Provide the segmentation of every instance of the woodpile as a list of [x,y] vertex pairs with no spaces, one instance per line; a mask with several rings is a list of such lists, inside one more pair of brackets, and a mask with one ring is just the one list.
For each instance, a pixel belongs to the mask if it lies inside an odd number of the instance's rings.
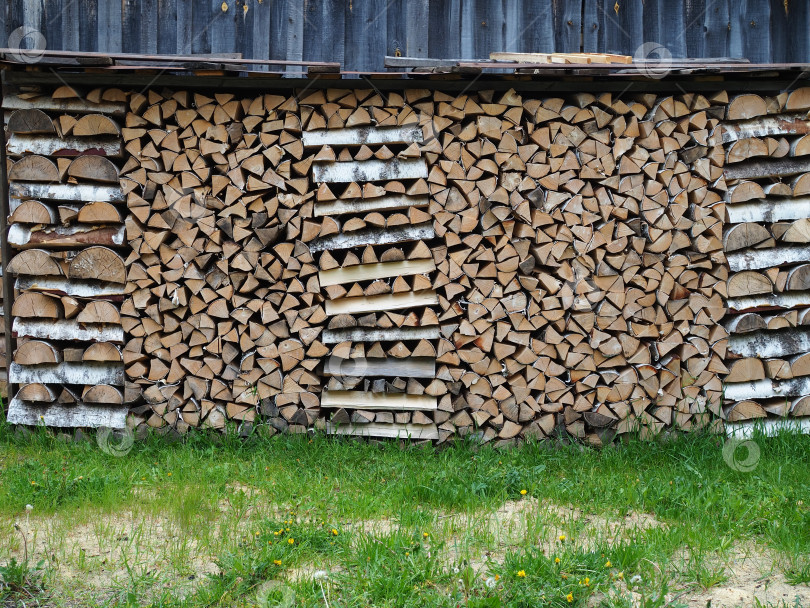
[[810,325],[810,190],[810,128],[807,117],[810,106],[810,88],[801,88],[770,97],[748,94],[731,98],[726,118],[714,138],[725,144],[727,163],[725,171],[728,189],[725,201],[726,221],[724,244],[730,270],[727,286],[729,315],[723,323],[730,334],[724,406],[719,414],[730,423],[775,417],[800,417],[810,415],[810,330],[804,326]]
[[125,338],[120,318],[120,303],[125,293],[126,273],[120,251],[124,243],[124,197],[118,182],[122,151],[119,123],[124,114],[123,92],[94,90],[84,96],[66,85],[48,94],[27,92],[5,97],[10,208],[8,240],[15,253],[5,271],[16,277],[12,314],[13,334],[17,341],[8,381],[20,387],[9,406],[8,422],[66,427],[124,427],[130,395],[125,391],[121,346]]

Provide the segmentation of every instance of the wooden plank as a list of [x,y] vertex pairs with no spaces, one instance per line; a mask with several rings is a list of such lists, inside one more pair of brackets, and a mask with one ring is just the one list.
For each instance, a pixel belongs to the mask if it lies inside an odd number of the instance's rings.
[[462,57],[460,39],[461,3],[449,0],[429,2],[428,43],[428,57],[447,58]]
[[801,418],[783,419],[762,419],[743,422],[725,422],[725,430],[727,437],[738,439],[751,439],[758,435],[762,435],[770,437],[780,434],[786,433],[803,434],[810,434],[810,418]]
[[345,18],[346,4],[341,0],[321,0],[317,4],[306,4],[303,37],[303,56],[313,60],[326,61],[344,62],[345,46]]
[[801,247],[777,247],[765,249],[750,249],[726,254],[729,269],[733,272],[748,270],[769,268],[797,262],[810,262],[810,245]]
[[99,50],[98,39],[98,0],[79,0],[78,13],[78,42],[79,46],[74,48],[80,48],[87,51],[96,52]]
[[366,358],[342,359],[331,355],[324,363],[323,373],[328,376],[376,377],[381,376],[416,378],[435,378],[435,359],[431,357],[411,357],[403,359],[389,358]]
[[374,159],[362,161],[356,161],[317,163],[313,163],[313,181],[323,183],[340,183],[382,181],[427,178],[428,174],[427,166],[424,159],[403,159],[396,158],[385,161]]
[[339,234],[315,240],[309,243],[309,249],[313,252],[342,249],[372,245],[381,245],[430,239],[434,237],[434,229],[432,221],[422,224],[401,226],[393,229],[377,228],[370,228],[344,234]]
[[13,224],[9,227],[8,236],[8,243],[17,248],[42,247],[70,247],[87,245],[120,246],[124,244],[125,228],[123,224],[117,228],[105,226],[75,224],[70,226],[56,226],[33,231],[27,226],[19,224]]
[[92,326],[85,324],[80,325],[78,322],[70,320],[47,320],[49,321],[14,318],[12,329],[14,336],[19,337],[44,338],[55,340],[67,340],[124,343],[124,333],[122,326]]
[[724,401],[735,401],[765,399],[779,397],[796,397],[810,395],[810,375],[781,381],[773,381],[768,379],[746,382],[724,384]]
[[126,427],[127,408],[120,406],[86,405],[82,403],[67,406],[59,403],[47,404],[27,404],[14,397],[10,403],[7,415],[7,423],[34,426],[43,425],[49,427],[70,427],[93,428],[104,427],[114,429],[122,429]]
[[82,184],[61,184],[26,182],[13,182],[9,185],[10,196],[18,198],[31,198],[39,200],[51,200],[89,202],[125,202],[125,195],[119,186],[113,186]]
[[736,57],[745,57],[753,63],[768,63],[772,61],[771,54],[770,22],[771,16],[770,2],[740,2],[730,1],[730,17],[728,25],[730,36],[730,55]]
[[[697,57],[732,57],[730,50],[730,15],[729,2],[734,0],[704,0],[709,4],[709,8],[701,11],[700,15],[703,19],[698,19],[697,23],[689,21],[689,29],[701,30],[701,37],[703,41],[703,52],[699,55],[689,55]],[[702,22],[703,28],[699,28]]]
[[316,202],[314,206],[314,216],[319,217],[351,213],[355,214],[368,213],[374,211],[388,211],[401,209],[426,207],[429,203],[428,197],[410,197],[403,195],[392,195],[367,199],[343,200]]
[[393,294],[384,294],[373,296],[363,296],[343,298],[335,300],[329,300],[325,302],[326,314],[331,316],[341,314],[356,314],[380,311],[399,310],[423,306],[438,305],[438,296],[433,290],[420,292],[405,292]]
[[29,152],[40,155],[73,156],[90,153],[113,157],[121,157],[122,149],[120,138],[102,140],[98,139],[71,137],[59,138],[59,137],[40,134],[29,135],[12,133],[8,139],[7,150],[10,155],[22,155]]
[[35,108],[47,111],[75,113],[98,113],[122,116],[126,113],[126,104],[121,102],[103,102],[96,104],[79,98],[61,99],[52,99],[49,95],[33,99],[22,99],[15,95],[10,95],[3,98],[2,108],[10,110]]
[[766,294],[728,299],[727,305],[730,311],[743,312],[759,309],[782,309],[793,308],[801,306],[810,306],[810,293],[804,292],[789,292],[780,294]]
[[773,199],[758,199],[743,203],[725,205],[729,223],[760,222],[768,223],[786,220],[801,219],[810,217],[810,197],[805,197]]
[[602,50],[609,53],[625,54],[634,55],[645,41],[643,23],[644,5],[643,0],[629,0],[618,4],[618,8],[614,8],[615,3],[607,1],[603,2],[600,7],[600,39],[603,45]]
[[400,411],[437,410],[437,398],[429,395],[411,395],[403,393],[375,393],[367,391],[332,391],[323,391],[321,399],[321,408],[345,408],[375,410],[393,410]]
[[336,344],[344,341],[363,342],[419,340],[423,339],[428,340],[437,339],[441,336],[438,325],[430,327],[411,327],[380,329],[358,327],[335,329],[325,329],[321,336],[321,341],[325,344]]
[[435,424],[425,425],[372,423],[361,425],[336,425],[327,421],[326,428],[327,434],[368,437],[393,438],[416,440],[439,440],[438,430]]
[[747,138],[758,137],[765,137],[775,135],[794,135],[810,133],[810,121],[806,120],[804,115],[777,115],[759,117],[749,120],[732,123],[723,124],[720,129],[720,139],[713,135],[709,140],[709,145],[716,145],[720,143],[727,143]]
[[53,293],[61,296],[67,295],[79,298],[109,298],[122,297],[126,291],[125,284],[95,282],[64,278],[36,277],[21,274],[16,280],[15,287],[18,291],[31,290]]
[[305,147],[336,146],[352,146],[386,144],[406,144],[423,142],[423,133],[421,127],[417,124],[412,125],[389,127],[382,127],[370,126],[308,131],[302,132],[302,142]]
[[791,329],[782,331],[759,331],[742,334],[732,335],[728,340],[728,350],[729,354],[741,357],[756,357],[761,358],[782,357],[804,353],[810,350],[810,330]]
[[9,368],[9,382],[18,384],[43,383],[88,385],[105,384],[120,386],[124,386],[124,369],[123,364],[94,364],[83,362],[64,362],[57,364],[52,364],[32,366],[25,366],[12,362]]
[[319,272],[319,282],[322,287],[360,281],[364,281],[385,278],[429,273],[435,270],[435,264],[433,259],[422,259],[418,260],[406,260],[402,261],[355,265],[343,268],[337,268]]
[[[98,52],[113,53],[122,51],[122,2],[100,2],[98,6]],[[60,46],[51,46],[51,48],[64,48]]]
[[771,159],[738,163],[728,166],[724,170],[725,179],[756,179],[761,178],[793,175],[810,171],[810,159],[804,158],[784,158],[782,159]]
[[385,52],[385,46],[388,0],[365,0],[362,2],[344,3],[343,11],[338,13],[334,18],[345,19],[345,56],[351,59],[352,69],[360,71],[381,71],[383,59]]

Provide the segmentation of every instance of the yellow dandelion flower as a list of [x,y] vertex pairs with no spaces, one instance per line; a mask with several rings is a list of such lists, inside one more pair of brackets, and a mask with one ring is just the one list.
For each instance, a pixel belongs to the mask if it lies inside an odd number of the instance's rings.
[[612,567],[612,563],[608,560],[605,564],[605,568],[609,568]]
[[496,574],[495,576],[495,580],[498,581],[500,578],[499,574]]
[[570,592],[566,597],[566,599],[568,603],[572,603],[574,598],[573,597],[573,596]]
[[274,564],[278,566],[282,565],[282,560],[277,560],[279,559],[275,560],[274,559]]
[[405,556],[409,556],[410,554],[411,553],[407,552],[406,551]]
[[561,561],[559,557],[555,557],[555,564],[559,564]]
[[524,570],[520,570],[519,572],[518,570],[517,576],[521,578],[525,578],[526,576],[526,574]]
[[172,476],[172,473],[170,472],[167,473],[168,476]]
[[288,541],[289,544],[292,545],[293,545],[295,541],[294,540],[293,538],[289,538]]
[[564,542],[566,539],[566,535],[562,534],[558,537],[560,542]]
[[617,579],[622,580],[624,579],[624,576],[623,572],[619,572],[617,575]]
[[425,532],[424,531],[423,536],[424,538],[428,538],[429,537],[429,533]]
[[589,586],[590,580],[588,577],[586,577],[584,583],[585,586]]
[[520,492],[521,495],[525,495],[527,494],[527,490],[526,489],[522,489]]
[[338,534],[338,530],[334,528],[332,530],[332,534],[335,536],[339,535]]

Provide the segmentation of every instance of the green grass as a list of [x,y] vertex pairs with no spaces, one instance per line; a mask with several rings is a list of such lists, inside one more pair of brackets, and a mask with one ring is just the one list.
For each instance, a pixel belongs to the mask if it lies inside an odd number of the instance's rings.
[[[84,605],[89,599],[107,606],[273,606],[295,597],[294,606],[581,606],[678,605],[678,597],[706,593],[726,583],[735,569],[728,564],[741,549],[762,552],[799,595],[808,593],[810,539],[810,471],[810,437],[783,436],[756,440],[762,454],[752,473],[733,471],[723,461],[721,437],[694,435],[663,442],[632,441],[598,450],[572,445],[536,444],[505,451],[461,442],[442,448],[366,443],[305,436],[274,437],[194,434],[173,445],[156,436],[137,443],[128,455],[118,458],[103,453],[94,442],[61,441],[42,429],[24,436],[0,427],[0,567],[20,559],[26,543],[33,560],[45,560],[41,594],[52,605]],[[17,522],[25,534],[4,534]]]

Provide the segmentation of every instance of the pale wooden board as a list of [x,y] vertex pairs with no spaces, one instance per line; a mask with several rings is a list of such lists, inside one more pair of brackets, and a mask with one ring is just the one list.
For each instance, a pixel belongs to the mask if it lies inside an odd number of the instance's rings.
[[57,364],[51,364],[31,366],[25,366],[12,362],[9,368],[9,382],[19,384],[38,383],[71,384],[86,385],[107,384],[115,386],[124,386],[124,365],[119,363],[111,364],[105,364],[82,362],[64,362]]
[[[108,238],[98,236],[94,239],[94,235],[104,235],[108,233],[105,226],[80,224],[74,224],[70,226],[54,226],[47,229],[47,233],[53,240],[37,241],[31,247],[54,247],[99,245],[104,246],[122,246],[125,236],[125,228],[122,223]],[[31,227],[20,224],[13,224],[9,227],[8,236],[8,242],[15,247],[24,248],[28,245],[32,235]]]
[[72,427],[93,428],[104,427],[114,429],[122,429],[126,427],[126,419],[128,408],[123,406],[88,405],[80,403],[69,406],[57,403],[49,404],[36,404],[24,403],[15,397],[9,404],[7,419],[8,424],[15,424],[35,426],[42,425],[49,427]]
[[57,340],[67,340],[124,343],[124,329],[119,325],[100,325],[80,324],[73,320],[43,320],[14,318],[12,330],[13,334],[19,337],[41,338]]
[[727,304],[730,311],[742,312],[765,308],[771,308],[784,309],[810,305],[810,293],[804,292],[788,292],[780,294],[763,294],[752,296],[729,298]]
[[810,433],[810,418],[795,418],[791,419],[759,419],[751,421],[741,422],[725,422],[725,430],[727,437],[738,439],[750,439],[759,434],[770,437],[783,433],[806,434]]
[[408,260],[393,262],[386,262],[370,264],[363,264],[341,268],[337,268],[319,272],[319,282],[322,287],[341,284],[395,277],[429,273],[435,270],[435,262],[430,258],[417,260]]
[[348,233],[334,235],[309,242],[309,249],[313,252],[342,249],[357,247],[363,247],[367,245],[381,245],[429,239],[433,238],[435,234],[432,221],[421,224],[399,226],[395,228],[368,228]]
[[116,186],[81,184],[67,184],[24,182],[12,182],[9,186],[10,196],[20,198],[31,198],[39,200],[77,201],[90,202],[125,202],[125,196],[120,187]]
[[323,374],[327,376],[360,377],[376,377],[380,376],[418,378],[435,378],[435,359],[431,357],[410,357],[402,359],[392,358],[367,358],[341,359],[331,355],[324,363]]
[[68,295],[81,298],[111,298],[125,295],[126,285],[122,284],[83,280],[51,277],[35,277],[28,275],[19,275],[15,283],[15,289],[20,290],[33,290],[54,293],[60,295]]
[[362,342],[419,340],[423,339],[428,340],[437,339],[441,336],[438,325],[430,327],[410,327],[383,329],[356,327],[336,329],[325,329],[321,336],[321,341],[325,344],[335,344],[345,341]]
[[96,113],[118,115],[125,115],[127,108],[126,104],[122,102],[103,102],[96,104],[79,98],[63,99],[53,99],[47,95],[33,99],[22,99],[14,95],[3,97],[2,107],[9,110],[24,109],[38,109],[46,111],[52,111],[84,114],[89,113]]
[[804,353],[810,350],[810,330],[790,329],[792,330],[769,331],[763,330],[730,336],[728,340],[728,353],[742,357],[757,357],[761,358],[780,357]]
[[376,393],[364,391],[332,391],[323,391],[321,398],[321,408],[345,408],[371,410],[394,410],[399,411],[436,410],[438,401],[436,397],[425,395],[411,395],[403,393]]
[[13,133],[9,137],[7,143],[8,154],[15,156],[30,153],[46,156],[55,155],[72,157],[89,152],[111,157],[119,157],[122,153],[122,146],[120,138],[106,139],[98,139],[71,137],[60,138],[56,136],[41,134],[33,134],[29,135]]
[[785,198],[759,199],[743,203],[725,205],[729,224],[751,222],[775,222],[785,220],[801,219],[810,217],[810,197]]
[[325,302],[325,308],[326,314],[331,316],[341,314],[353,314],[393,310],[399,310],[417,307],[434,305],[438,304],[438,295],[432,291],[423,291],[421,292],[405,292],[393,294],[384,294],[372,296],[363,296],[343,298],[335,300],[329,300]]
[[709,145],[714,145],[736,141],[740,139],[778,135],[793,135],[810,133],[810,122],[802,115],[779,115],[775,116],[765,116],[734,123],[723,124],[719,131],[721,136],[717,138],[717,130],[709,140]]
[[728,402],[735,401],[765,399],[779,397],[796,397],[810,395],[810,375],[782,381],[773,381],[768,379],[738,383],[724,384],[724,400]]
[[409,197],[405,195],[391,195],[373,198],[349,200],[340,200],[316,202],[314,206],[314,216],[320,217],[344,214],[354,214],[367,213],[375,211],[386,211],[406,209],[412,207],[420,208],[428,206],[429,202],[428,197]]
[[414,440],[437,440],[439,436],[437,427],[433,424],[425,425],[372,423],[360,425],[337,425],[327,422],[326,427],[327,434],[338,435],[409,439]]
[[421,127],[417,124],[413,125],[387,127],[365,126],[302,132],[302,142],[305,147],[336,146],[352,146],[380,144],[400,144],[421,143],[423,139],[423,133]]
[[384,181],[424,178],[428,178],[428,170],[424,159],[394,159],[384,161],[373,159],[362,161],[328,162],[319,162],[313,163],[313,181],[320,183],[338,183]]
[[726,254],[729,269],[733,272],[738,272],[748,270],[770,268],[793,263],[810,261],[810,246],[793,247],[785,246],[762,249],[749,249]]
[[724,170],[724,174],[727,180],[736,179],[753,179],[783,176],[789,176],[810,171],[810,160],[803,158],[784,158],[780,159],[774,159],[747,161],[727,166]]

